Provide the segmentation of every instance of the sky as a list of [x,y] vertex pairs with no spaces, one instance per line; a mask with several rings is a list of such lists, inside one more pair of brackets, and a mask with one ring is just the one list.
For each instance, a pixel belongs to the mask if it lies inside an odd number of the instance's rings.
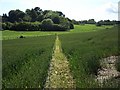
[[103,20],[118,20],[118,3],[120,0],[0,0],[0,15],[4,14],[2,13],[7,13],[11,10],[14,10],[19,9],[25,12],[26,9],[31,9],[35,7],[39,7],[43,10],[49,10],[58,11],[62,11],[65,15],[67,17],[71,19],[74,19],[80,21],[78,20],[82,20],[95,19],[96,21]]

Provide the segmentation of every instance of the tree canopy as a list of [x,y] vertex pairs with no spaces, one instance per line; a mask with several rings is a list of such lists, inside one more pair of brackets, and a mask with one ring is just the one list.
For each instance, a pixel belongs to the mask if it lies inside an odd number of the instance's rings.
[[[2,18],[3,22],[3,29],[9,28],[7,29],[13,29],[13,27],[15,31],[18,28],[14,28],[16,24],[17,25],[20,27],[24,27],[22,25],[26,26],[24,25],[27,24],[26,27],[26,29],[24,30],[30,30],[28,29],[27,29],[27,25],[30,25],[28,24],[30,23],[39,22],[39,26],[40,30],[55,30],[56,28],[56,32],[58,30],[63,30],[61,29],[68,30],[73,29],[74,27],[73,23],[71,22],[73,21],[68,18],[66,18],[64,14],[60,11],[45,10],[43,11],[40,7],[36,7],[31,9],[26,9],[25,12],[22,11],[18,9],[14,10],[10,10],[7,17],[7,14],[3,14]],[[29,22],[29,23],[25,23],[28,22]],[[8,25],[9,22],[9,27]]]

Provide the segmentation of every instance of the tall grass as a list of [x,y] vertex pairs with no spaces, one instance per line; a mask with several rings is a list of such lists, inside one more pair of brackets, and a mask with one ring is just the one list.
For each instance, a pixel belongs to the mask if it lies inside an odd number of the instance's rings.
[[101,68],[100,63],[100,59],[106,57],[113,55],[117,55],[120,54],[120,52],[118,50],[118,28],[116,27],[109,29],[100,30],[96,32],[95,32],[77,33],[64,35],[60,35],[60,38],[62,42],[63,51],[67,57],[69,61],[70,65],[70,68],[72,72],[74,79],[75,77],[76,82],[76,86],[80,88],[88,88],[99,87],[98,83],[94,81],[97,73],[98,68]]
[[3,76],[3,81],[2,79],[3,84],[3,88],[43,88],[45,82],[46,76],[47,78],[47,73],[49,66],[50,61],[52,57],[52,52],[55,39],[55,36],[42,36],[44,37],[30,38],[25,38],[13,40],[7,40],[3,41]]

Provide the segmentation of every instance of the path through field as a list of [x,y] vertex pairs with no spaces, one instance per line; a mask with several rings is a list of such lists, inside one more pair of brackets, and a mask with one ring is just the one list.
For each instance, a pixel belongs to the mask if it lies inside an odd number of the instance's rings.
[[45,88],[75,88],[75,83],[72,76],[70,72],[69,65],[69,64],[66,57],[65,56],[62,52],[60,40],[59,41],[58,35],[56,38],[54,52],[51,62],[50,67],[48,74],[48,77],[46,81]]

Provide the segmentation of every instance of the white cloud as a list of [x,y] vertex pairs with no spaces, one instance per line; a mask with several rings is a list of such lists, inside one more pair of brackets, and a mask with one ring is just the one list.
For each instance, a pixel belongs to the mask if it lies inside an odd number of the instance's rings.
[[106,9],[107,12],[112,13],[118,13],[118,4],[112,3],[108,3],[107,5],[108,7]]
[[118,4],[116,3],[109,2],[105,4],[100,6],[101,7],[97,7],[94,11],[94,12],[96,15],[96,19],[108,19],[117,20],[118,18]]
[[0,0],[0,15],[2,15],[2,13],[7,13],[11,10],[15,9],[19,9],[23,11],[27,10],[25,9],[30,9],[35,7],[39,7],[44,10],[52,10],[57,11],[55,10],[61,11],[68,17],[72,19],[81,20],[87,19],[91,19],[94,18],[95,20],[108,19],[112,19],[110,20],[116,19],[117,21],[117,11],[118,7],[117,6],[117,2],[113,3],[114,1],[118,1],[116,0]]

